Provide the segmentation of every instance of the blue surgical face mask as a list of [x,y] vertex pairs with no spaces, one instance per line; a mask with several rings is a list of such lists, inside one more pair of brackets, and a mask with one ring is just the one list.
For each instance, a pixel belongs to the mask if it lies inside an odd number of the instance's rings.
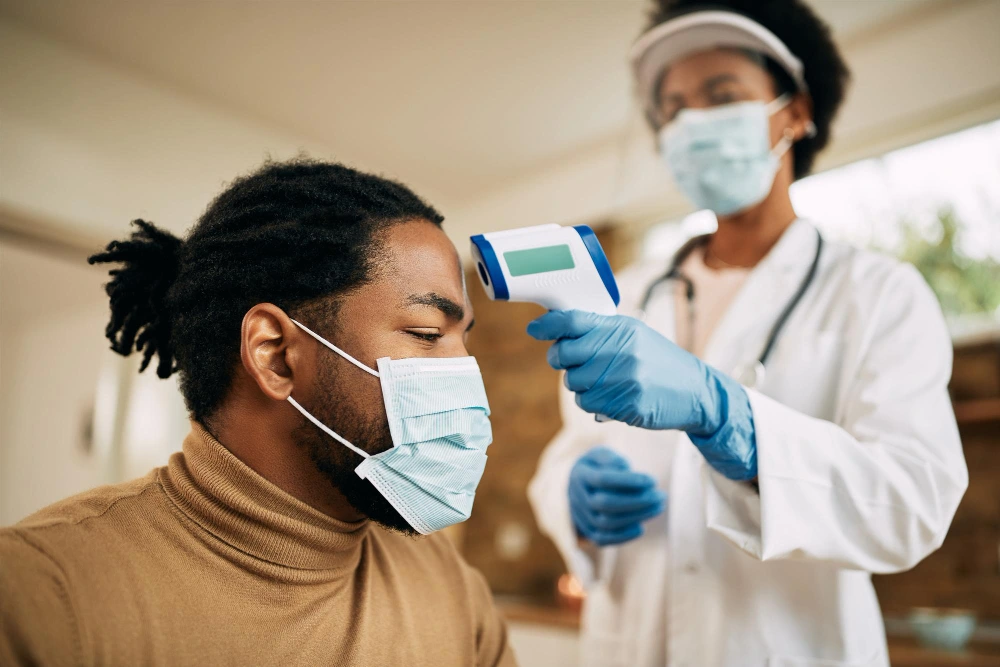
[[354,470],[360,477],[369,481],[414,529],[425,535],[470,518],[476,489],[486,465],[486,450],[492,439],[489,407],[479,367],[474,357],[377,359],[378,370],[373,370],[293,319],[306,333],[362,370],[379,378],[393,447],[373,456],[351,443],[315,418],[290,396],[287,400],[317,427],[366,459]]
[[770,191],[782,156],[793,143],[791,132],[787,132],[773,149],[770,145],[770,116],[786,106],[792,97],[784,95],[767,104],[760,102],[743,102],[705,109],[685,109],[680,111],[675,119],[663,128],[659,135],[661,154],[681,191],[700,209],[709,209],[719,215],[728,215],[747,209],[764,200]]

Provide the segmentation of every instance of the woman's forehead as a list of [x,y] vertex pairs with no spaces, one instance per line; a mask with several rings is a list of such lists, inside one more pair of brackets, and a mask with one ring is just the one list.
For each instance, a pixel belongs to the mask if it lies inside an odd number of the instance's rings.
[[737,49],[717,48],[691,54],[675,61],[665,70],[660,80],[660,95],[675,93],[685,94],[700,92],[725,83],[737,83],[748,86],[772,86],[771,76],[762,65],[751,55]]

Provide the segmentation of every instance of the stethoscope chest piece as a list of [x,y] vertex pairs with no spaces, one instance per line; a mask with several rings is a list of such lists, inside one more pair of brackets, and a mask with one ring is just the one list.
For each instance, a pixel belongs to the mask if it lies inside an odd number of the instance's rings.
[[764,364],[758,360],[753,361],[753,362],[739,366],[735,369],[734,374],[735,379],[743,386],[750,389],[756,389],[763,385],[766,375],[766,370]]

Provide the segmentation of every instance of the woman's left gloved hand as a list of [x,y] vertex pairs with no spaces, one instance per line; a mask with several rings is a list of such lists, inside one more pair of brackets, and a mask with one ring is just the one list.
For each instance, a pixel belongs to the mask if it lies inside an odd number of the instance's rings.
[[528,324],[528,333],[538,340],[556,340],[547,353],[552,368],[566,370],[566,386],[577,394],[576,401],[583,410],[646,429],[675,429],[685,431],[711,466],[731,480],[750,480],[757,476],[756,445],[752,413],[747,394],[738,382],[711,367],[638,320],[623,316],[604,316],[582,311],[552,311]]

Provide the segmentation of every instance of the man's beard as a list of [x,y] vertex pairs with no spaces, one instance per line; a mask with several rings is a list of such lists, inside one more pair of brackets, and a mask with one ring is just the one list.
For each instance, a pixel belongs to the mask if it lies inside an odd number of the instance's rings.
[[[365,459],[328,435],[302,416],[301,424],[291,433],[295,442],[306,449],[317,468],[357,511],[384,527],[412,536],[418,534],[382,494],[367,480],[359,477],[354,471]],[[388,424],[380,417],[373,419],[363,417],[350,402],[347,391],[337,380],[338,375],[330,359],[325,359],[318,370],[319,396],[328,397],[327,401],[307,408],[321,422],[364,451],[374,454],[390,449],[392,442]]]

